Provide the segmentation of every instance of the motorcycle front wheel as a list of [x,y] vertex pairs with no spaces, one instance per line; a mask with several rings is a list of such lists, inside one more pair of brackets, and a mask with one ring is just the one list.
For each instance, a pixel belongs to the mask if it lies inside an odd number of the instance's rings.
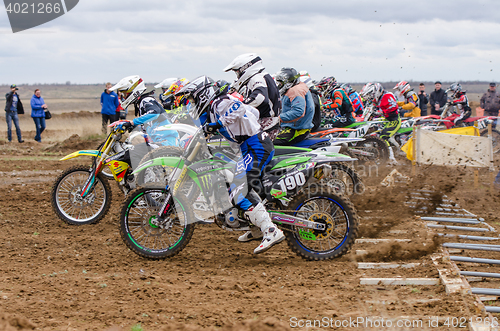
[[174,203],[163,220],[158,219],[157,214],[165,201],[168,192],[163,185],[162,187],[142,187],[137,189],[130,193],[122,208],[120,219],[120,228],[121,236],[125,244],[135,253],[143,257],[151,259],[162,259],[174,256],[181,252],[189,242],[193,234],[195,225],[191,206],[186,202],[186,198],[182,195],[174,198]]
[[325,230],[319,230],[305,229],[299,226],[292,226],[290,231],[285,231],[285,235],[289,246],[296,254],[307,260],[311,260],[315,261],[332,259],[344,255],[354,243],[358,233],[359,221],[354,206],[347,197],[334,194],[327,186],[320,186],[318,187],[305,189],[298,194],[290,203],[288,209],[296,210],[293,215],[307,220],[322,223],[326,226]]
[[108,181],[101,173],[94,177],[95,182],[91,192],[88,193],[86,197],[81,197],[82,190],[90,174],[91,169],[87,166],[80,165],[71,167],[64,171],[55,181],[51,193],[51,203],[54,211],[58,217],[68,224],[77,225],[91,224],[100,221],[106,214],[109,210],[112,197],[111,189]]

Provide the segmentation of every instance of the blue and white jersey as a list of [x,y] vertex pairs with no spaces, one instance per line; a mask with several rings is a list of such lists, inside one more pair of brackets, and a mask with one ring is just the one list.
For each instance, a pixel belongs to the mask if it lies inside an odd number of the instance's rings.
[[249,138],[261,131],[261,127],[258,121],[259,117],[259,111],[253,107],[245,104],[236,98],[229,95],[224,95],[217,98],[212,102],[210,112],[210,120],[213,123],[219,120],[223,126],[219,131],[225,138],[232,142],[240,144]]

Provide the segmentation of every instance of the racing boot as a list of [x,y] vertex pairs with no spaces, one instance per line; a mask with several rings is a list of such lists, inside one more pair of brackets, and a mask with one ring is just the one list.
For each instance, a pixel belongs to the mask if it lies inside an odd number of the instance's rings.
[[387,164],[389,166],[394,166],[398,165],[398,161],[395,158],[393,150],[391,146],[388,147],[389,151],[389,160]]
[[251,230],[246,232],[238,238],[238,241],[242,242],[246,242],[254,240],[258,240],[262,238],[263,236],[263,234],[261,230],[257,227],[252,227]]
[[269,214],[262,203],[260,203],[256,206],[251,208],[245,212],[246,215],[255,226],[259,228],[263,234],[263,239],[260,245],[254,250],[254,254],[258,254],[266,251],[275,245],[283,241],[285,237],[283,233],[271,220]]

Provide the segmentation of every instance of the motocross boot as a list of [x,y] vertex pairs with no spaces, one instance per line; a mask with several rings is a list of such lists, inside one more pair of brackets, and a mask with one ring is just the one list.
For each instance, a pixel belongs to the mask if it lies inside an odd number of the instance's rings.
[[388,147],[389,151],[389,162],[386,164],[389,166],[393,166],[398,165],[398,161],[395,158],[393,150],[391,146]]
[[246,242],[254,240],[258,240],[262,238],[263,236],[263,234],[261,230],[257,227],[252,227],[251,230],[246,232],[238,238],[238,241],[242,242]]
[[401,147],[395,139],[394,136],[393,136],[388,139],[391,144],[396,147],[398,154],[398,155],[402,156],[406,156],[406,152],[405,154],[401,149]]
[[259,203],[258,205],[252,208],[245,212],[246,215],[254,225],[258,227],[262,231],[263,235],[263,239],[260,245],[254,250],[254,254],[258,254],[266,251],[275,245],[283,241],[285,237],[283,233],[271,220],[269,214],[262,203]]

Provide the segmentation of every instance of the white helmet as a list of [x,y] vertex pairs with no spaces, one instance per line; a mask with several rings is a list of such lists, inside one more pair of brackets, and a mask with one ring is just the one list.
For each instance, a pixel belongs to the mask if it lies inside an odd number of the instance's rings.
[[362,89],[360,93],[360,95],[363,99],[378,102],[383,95],[384,94],[384,90],[383,86],[379,83],[367,83]]
[[299,72],[300,75],[299,80],[307,85],[308,88],[310,88],[314,86],[313,80],[312,79],[308,73],[308,72],[304,70]]
[[249,53],[247,54],[243,54],[237,57],[227,66],[222,70],[225,72],[232,70],[236,73],[237,79],[232,86],[233,89],[237,91],[244,85],[245,85],[250,78],[266,69],[263,67],[262,60],[256,53]]
[[122,79],[115,85],[109,90],[114,91],[121,91],[124,97],[124,101],[121,101],[121,106],[125,109],[132,103],[138,99],[146,89],[146,87],[142,79],[137,75],[132,75],[134,76],[129,76]]
[[179,80],[179,78],[167,78],[158,84],[153,87],[156,88],[162,88],[164,91],[168,89],[171,85]]
[[411,89],[410,84],[406,81],[402,81],[397,84],[396,85],[393,89],[396,90],[403,96]]

